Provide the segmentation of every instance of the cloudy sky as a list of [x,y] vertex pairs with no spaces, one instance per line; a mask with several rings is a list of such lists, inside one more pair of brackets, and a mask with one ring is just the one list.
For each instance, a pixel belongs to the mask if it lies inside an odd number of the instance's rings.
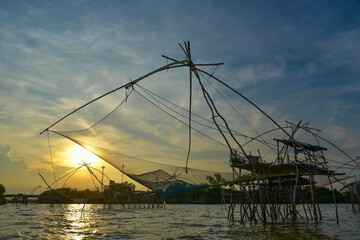
[[[197,62],[225,62],[219,71],[220,77],[267,111],[282,125],[284,120],[310,122],[313,127],[322,129],[323,134],[354,157],[360,155],[360,44],[360,1],[135,1],[8,1],[2,0],[0,6],[0,180],[10,193],[29,190],[43,183],[39,177],[38,172],[49,178],[52,173],[46,134],[38,135],[41,131],[67,113],[99,95],[166,64],[162,54],[183,60],[183,54],[177,43],[191,41],[193,60]],[[64,173],[75,166],[54,162],[58,174]],[[116,179],[121,179],[115,171],[107,170]]]

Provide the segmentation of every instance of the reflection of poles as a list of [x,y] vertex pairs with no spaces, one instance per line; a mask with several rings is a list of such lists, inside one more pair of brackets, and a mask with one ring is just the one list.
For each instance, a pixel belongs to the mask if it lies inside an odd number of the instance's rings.
[[101,186],[101,191],[102,193],[104,189],[103,185],[103,181],[104,173],[105,166],[102,166],[102,173]]

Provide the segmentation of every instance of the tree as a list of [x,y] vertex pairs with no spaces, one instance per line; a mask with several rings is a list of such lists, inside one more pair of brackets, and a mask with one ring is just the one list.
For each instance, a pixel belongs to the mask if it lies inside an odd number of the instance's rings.
[[225,183],[226,180],[222,177],[220,173],[216,173],[215,175],[214,173],[214,177],[210,176],[207,176],[206,178],[209,184],[212,185],[223,185],[221,184]]
[[223,188],[220,186],[223,185],[225,183],[226,179],[223,178],[220,173],[215,173],[214,176],[207,176],[206,178],[209,184],[214,186],[210,187],[212,188],[207,189],[208,194],[208,198],[212,200],[209,202],[221,202]]
[[5,187],[1,184],[0,185],[0,205],[2,205],[6,204],[6,196],[5,198],[4,194],[6,191]]
[[126,182],[122,183],[117,183],[114,181],[110,180],[110,181],[109,185],[105,187],[105,191],[110,191],[126,193],[133,193],[135,189],[135,185],[131,183]]

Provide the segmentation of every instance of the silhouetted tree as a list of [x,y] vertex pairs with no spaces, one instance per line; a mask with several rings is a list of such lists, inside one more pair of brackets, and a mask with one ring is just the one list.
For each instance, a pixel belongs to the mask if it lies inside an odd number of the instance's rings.
[[105,191],[111,191],[125,193],[133,193],[135,189],[135,185],[131,183],[125,182],[121,183],[117,183],[114,181],[110,180],[109,185],[107,186],[105,186]]
[[206,178],[209,184],[212,185],[219,185],[223,184],[226,180],[222,177],[220,173],[216,173],[215,175],[214,173],[214,177],[210,176],[207,176]]
[[2,205],[6,204],[6,199],[4,195],[4,194],[6,191],[5,187],[1,184],[0,185],[0,205]]

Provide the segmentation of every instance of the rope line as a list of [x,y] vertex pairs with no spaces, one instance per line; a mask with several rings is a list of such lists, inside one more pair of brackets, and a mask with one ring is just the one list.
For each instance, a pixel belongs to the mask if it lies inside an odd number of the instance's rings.
[[[54,177],[55,183],[57,180],[57,179],[54,166],[51,147],[50,141],[49,132],[48,130],[47,133],[48,143],[50,156],[52,167],[52,169]],[[56,186],[58,187],[57,183]]]
[[131,87],[130,91],[125,93],[126,94],[124,99],[111,111],[102,118],[92,125],[86,128],[81,130],[67,131],[68,132],[80,132],[88,130],[94,127],[103,121],[111,115],[121,106],[122,106],[123,103],[127,102],[128,98],[132,92],[133,91],[133,87]]
[[[137,93],[150,103],[152,104],[159,109],[170,116],[186,126],[189,126],[188,123],[187,123],[183,121],[177,117],[173,115],[167,111],[163,109],[159,106],[147,98],[139,92],[134,88],[134,91]],[[215,139],[200,131],[195,128],[192,127],[193,130],[206,137],[221,145],[226,146],[226,145]]]
[[[178,105],[177,105],[170,101],[143,87],[139,84],[136,84],[141,90],[158,103],[160,104],[164,107],[173,112],[184,118],[188,119],[188,117],[171,108],[159,100],[160,99],[165,102],[183,111],[188,112],[188,110]],[[234,130],[232,130],[234,134],[235,135],[247,138],[252,140],[249,141],[242,145],[245,145],[253,140],[257,141],[262,144],[269,147],[270,148],[275,148],[276,144],[267,143],[268,145],[261,141],[263,140],[256,139],[259,137],[251,137],[241,133]],[[195,121],[192,117],[192,122],[194,122],[200,125],[213,130],[218,130],[217,128],[207,125],[196,120]],[[209,123],[213,124],[213,121],[212,121],[201,116],[193,112],[192,111],[192,115],[197,117]],[[226,134],[227,132],[225,127],[219,124],[219,126],[224,129],[223,130]]]
[[[256,135],[259,135],[255,128],[254,129],[251,125],[240,113],[225,97],[209,80],[209,79],[206,78],[202,72],[200,72],[200,76],[201,74],[203,77],[216,91],[225,101],[233,110],[233,111],[237,113],[240,118],[247,124]],[[266,142],[266,140],[262,138],[261,139],[263,144],[270,148],[274,153],[276,153],[275,149],[272,147],[270,147],[270,144]],[[215,68],[214,72],[210,75],[212,76],[216,69],[217,68]],[[219,66],[215,66],[217,67]]]

